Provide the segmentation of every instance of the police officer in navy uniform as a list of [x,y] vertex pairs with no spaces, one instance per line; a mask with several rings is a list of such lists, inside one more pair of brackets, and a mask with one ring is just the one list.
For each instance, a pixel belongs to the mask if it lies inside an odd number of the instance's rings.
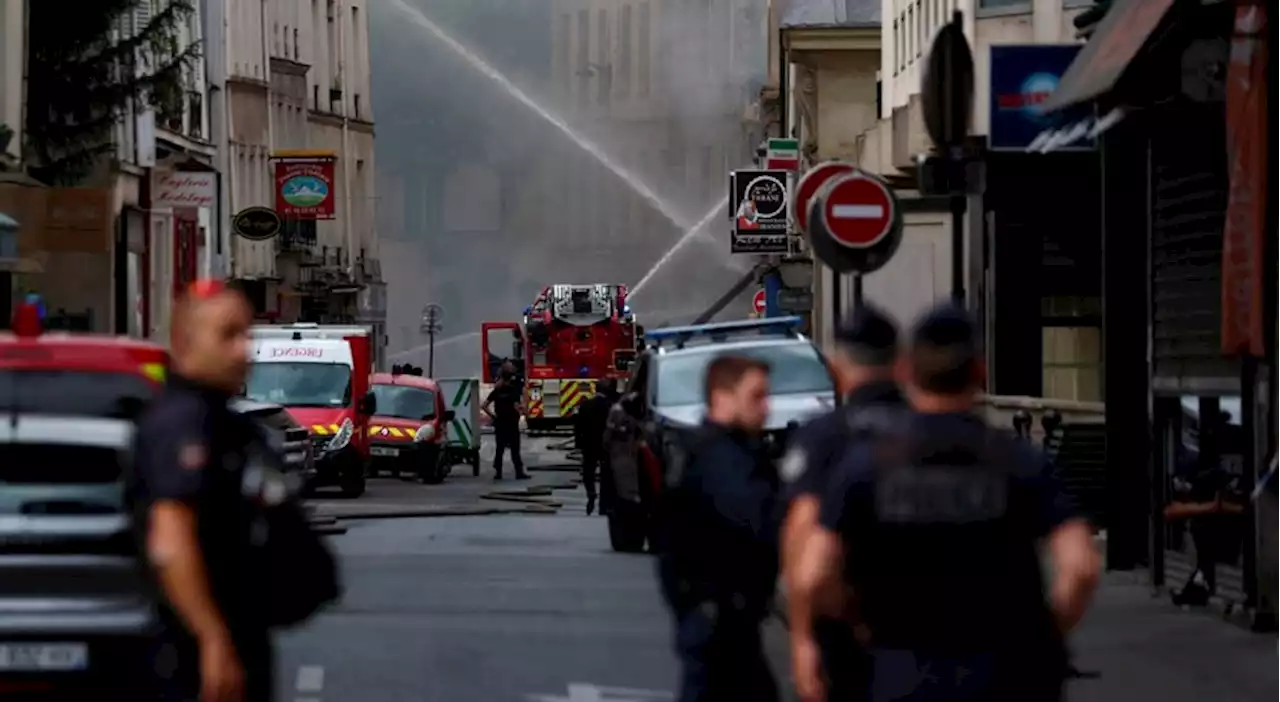
[[199,281],[174,306],[171,327],[172,372],[163,391],[140,419],[130,488],[150,565],[163,601],[154,670],[165,702],[258,702],[272,699],[273,659],[268,614],[262,608],[261,583],[252,566],[252,518],[242,485],[253,430],[248,420],[228,410],[227,402],[243,385],[247,372],[252,309],[243,295],[214,281]]
[[[786,483],[789,503],[782,533],[784,571],[794,562],[793,555],[801,552],[805,540],[817,527],[821,501],[829,483],[832,467],[853,443],[865,440],[882,428],[895,429],[905,418],[906,406],[893,375],[897,349],[897,330],[893,321],[875,307],[863,306],[837,329],[835,344],[828,355],[838,390],[845,403],[802,426],[791,440],[780,467],[781,476]],[[791,632],[801,636],[813,636],[821,650],[822,664],[830,700],[859,700],[865,696],[865,658],[858,646],[851,628],[833,614],[798,611],[790,619]],[[805,605],[804,600],[791,600],[790,605]],[[836,609],[846,605],[835,601]],[[838,599],[849,599],[838,592]]]
[[[946,305],[927,314],[916,326],[898,374],[914,412],[902,429],[854,446],[840,460],[820,510],[820,529],[805,542],[788,595],[818,602],[840,584],[856,591],[858,607],[850,616],[872,658],[870,700],[981,700],[985,702],[1055,701],[1062,697],[1065,634],[1080,620],[1096,586],[1100,566],[1088,523],[1071,507],[1043,454],[1007,433],[990,428],[975,412],[977,396],[985,381],[974,325],[964,311]],[[795,685],[803,702],[819,702],[826,698],[815,641],[792,636]],[[1040,544],[1051,563],[1051,579],[1046,584]]]
[[682,667],[678,702],[776,702],[777,689],[763,652],[760,627],[768,612],[777,580],[778,479],[761,434],[768,414],[769,366],[757,360],[740,356],[720,356],[707,365],[705,388],[707,407],[706,422],[688,438],[686,456],[679,465],[668,466],[669,476],[658,562],[663,594],[676,620],[676,646]]

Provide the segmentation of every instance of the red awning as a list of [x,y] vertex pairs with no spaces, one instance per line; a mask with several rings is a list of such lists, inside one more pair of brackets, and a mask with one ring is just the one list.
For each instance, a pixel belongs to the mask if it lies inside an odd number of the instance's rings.
[[1091,100],[1111,90],[1163,20],[1175,0],[1115,0],[1089,41],[1062,78],[1058,87],[1041,106],[1045,112],[1051,112]]

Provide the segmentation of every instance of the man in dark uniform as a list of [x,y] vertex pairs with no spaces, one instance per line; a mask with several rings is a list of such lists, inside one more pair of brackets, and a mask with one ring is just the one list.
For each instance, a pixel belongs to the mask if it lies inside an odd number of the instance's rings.
[[496,447],[494,462],[495,480],[501,480],[503,476],[503,453],[510,451],[516,479],[528,479],[520,453],[520,433],[519,420],[524,410],[523,406],[522,385],[519,381],[513,366],[508,362],[503,365],[498,383],[485,400],[481,409],[492,419]]
[[763,653],[760,626],[768,611],[777,580],[777,480],[761,435],[768,413],[769,367],[756,359],[725,355],[710,362],[706,374],[706,421],[689,439],[687,460],[672,479],[663,537],[659,544],[659,573],[664,595],[676,619],[676,647],[682,663],[679,702],[776,702],[777,688]]
[[[1060,699],[1065,657],[1063,636],[1080,620],[1098,582],[1099,562],[1089,525],[1072,509],[1043,454],[1007,433],[989,428],[973,411],[984,378],[974,326],[965,312],[947,305],[926,315],[915,330],[899,376],[914,411],[903,429],[854,445],[838,463],[820,512],[820,529],[806,541],[788,596],[815,600],[843,584],[858,594],[856,616],[872,659],[870,700],[971,700],[990,702],[1054,701]],[[824,684],[815,665],[793,671],[803,702],[825,700]],[[1039,546],[1043,541],[1053,576],[1047,588]],[[793,646],[816,648],[816,642],[793,639]],[[792,654],[801,663],[817,656]]]
[[[583,486],[589,499],[585,510],[588,515],[593,514],[597,499],[597,471],[602,467],[604,452],[604,438],[609,412],[617,400],[616,379],[608,378],[597,382],[597,392],[579,406],[575,418],[575,443],[581,454]],[[605,482],[602,475],[601,485]]]
[[199,281],[174,307],[171,328],[172,370],[164,390],[140,419],[131,491],[145,536],[146,550],[163,599],[155,669],[165,702],[261,702],[272,698],[273,660],[267,613],[262,611],[261,584],[251,566],[251,518],[242,489],[246,453],[253,432],[250,424],[227,408],[227,400],[242,387],[246,376],[252,309],[242,295],[213,281]]
[[[837,330],[835,346],[828,355],[835,377],[837,391],[846,399],[843,405],[805,424],[793,437],[779,469],[787,486],[789,505],[782,533],[784,572],[790,568],[808,536],[817,529],[821,500],[827,489],[832,467],[853,443],[866,440],[882,428],[891,431],[905,420],[906,407],[893,376],[897,347],[897,331],[891,319],[872,307],[863,307]],[[858,700],[865,697],[865,657],[861,654],[851,628],[833,612],[822,613],[792,612],[790,631],[801,639],[812,637],[820,647],[822,668],[828,685],[828,699],[835,701]],[[847,597],[837,593],[837,601],[829,603],[841,610]],[[807,606],[806,599],[788,601],[793,607]],[[808,653],[802,646],[796,652]],[[806,617],[815,617],[811,625]]]

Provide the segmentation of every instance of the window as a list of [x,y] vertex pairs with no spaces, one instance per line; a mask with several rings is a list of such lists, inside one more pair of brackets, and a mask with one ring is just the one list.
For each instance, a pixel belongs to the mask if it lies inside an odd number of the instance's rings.
[[282,42],[283,40],[283,50],[280,55],[287,59],[291,55],[290,44],[289,45],[290,37],[290,27],[286,24],[283,29]]
[[915,32],[916,20],[914,7],[909,7],[907,11],[906,33],[907,37],[907,53],[909,58],[915,55]]
[[188,92],[188,118],[187,122],[188,130],[188,135],[194,138],[203,138],[203,96],[200,92],[194,91]]
[[589,10],[580,10],[577,14],[576,74],[578,79],[577,97],[579,106],[583,108],[587,107],[589,100],[588,90],[590,73],[590,56],[589,51],[590,41]]
[[1023,6],[1030,10],[1031,0],[978,0],[978,10],[998,8],[1005,8]]
[[620,58],[617,76],[620,94],[625,98],[629,98],[631,90],[632,55],[632,6],[628,4],[623,6],[621,13],[620,36]]
[[611,57],[611,36],[609,24],[608,10],[600,9],[597,14],[598,51],[596,70],[592,73],[596,79],[597,95],[597,103],[602,106],[608,106],[610,97],[612,64]]
[[295,61],[299,59],[299,31],[296,27],[293,31],[293,58]]
[[651,87],[651,31],[650,2],[643,2],[639,6],[638,46],[639,50],[638,63],[638,93],[641,98],[649,95]]
[[376,400],[377,414],[383,416],[414,420],[425,420],[434,418],[436,413],[435,393],[429,390],[411,386],[375,384],[371,389]]
[[572,90],[572,82],[571,78],[573,71],[571,63],[571,17],[568,13],[560,14],[559,23],[559,31],[556,40],[556,49],[558,53],[558,60],[559,64],[557,68],[560,74],[560,88],[562,92],[561,99],[568,100]]
[[[833,391],[833,383],[825,363],[809,343],[781,343],[734,349],[733,353],[761,360],[771,365],[770,382],[772,395],[828,393]],[[704,400],[705,368],[718,354],[715,346],[709,346],[702,350],[663,357],[658,368],[658,387],[655,400],[658,406],[701,405]]]
[[[343,364],[296,362],[261,362],[252,364],[243,395],[249,399],[292,407],[324,407],[335,408],[347,406],[351,401],[350,367]],[[341,249],[337,257],[341,261]]]
[[916,57],[921,58],[926,35],[926,19],[923,13],[924,11],[919,1],[917,0],[916,7]]
[[362,119],[362,114],[361,95],[357,92],[353,97],[354,115],[356,119]]
[[317,83],[317,85],[313,85],[313,110],[319,111],[320,99],[320,87]]
[[1043,299],[1041,305],[1042,335],[1042,396],[1051,398],[1091,402],[1102,402],[1102,377],[1100,300],[1095,297],[1055,297]]
[[127,373],[65,371],[20,371],[0,370],[0,411],[8,412],[127,419],[134,419],[158,388],[139,375]]
[[[124,510],[124,485],[122,479],[122,455],[117,447],[54,443],[47,441],[38,443],[0,443],[0,515],[40,516],[105,515],[118,514]],[[4,550],[9,551],[19,544],[6,543]]]

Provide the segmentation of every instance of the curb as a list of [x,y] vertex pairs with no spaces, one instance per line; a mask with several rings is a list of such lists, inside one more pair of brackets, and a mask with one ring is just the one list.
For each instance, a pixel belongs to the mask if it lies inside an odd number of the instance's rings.
[[[402,519],[409,518],[432,518],[499,515],[507,514],[546,513],[555,514],[558,506],[543,502],[528,501],[521,506],[508,506],[454,508],[412,509],[372,512],[355,512],[348,514],[332,516],[336,522],[361,520]],[[347,529],[339,524],[328,528]]]
[[536,495],[509,495],[487,494],[480,496],[480,499],[508,502],[523,503],[530,505],[538,505],[555,508],[563,507],[563,504],[557,501],[546,499]]

